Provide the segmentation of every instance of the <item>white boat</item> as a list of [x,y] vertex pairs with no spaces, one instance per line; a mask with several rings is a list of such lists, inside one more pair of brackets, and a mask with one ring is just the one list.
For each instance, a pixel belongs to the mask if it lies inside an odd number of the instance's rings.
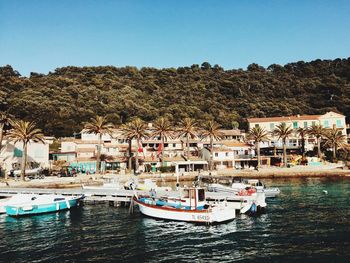
[[0,214],[6,213],[5,207],[8,202],[11,198],[2,198],[4,199],[0,199]]
[[265,210],[267,206],[265,199],[265,191],[257,190],[253,187],[241,184],[242,185],[234,185],[234,187],[230,187],[219,184],[212,184],[208,185],[208,192],[215,192],[216,194],[211,193],[206,199],[211,202],[217,201],[221,201],[226,200],[229,205],[241,213],[254,213],[261,212]]
[[69,209],[78,205],[80,200],[84,198],[84,196],[67,196],[51,194],[49,195],[25,194],[18,194],[12,198],[5,206],[6,214],[12,216],[16,216],[32,215],[58,211],[62,210]]
[[160,191],[171,191],[171,187],[161,187],[157,186],[156,182],[155,182],[151,179],[144,179],[144,183],[139,183],[137,179],[133,179],[128,181],[124,184],[124,188],[127,190],[136,190],[149,191],[153,189],[153,190]]
[[256,179],[246,179],[248,180],[243,180],[243,183],[247,185],[253,186],[254,187],[258,190],[260,190],[264,191],[266,198],[273,198],[280,194],[280,192],[279,188],[275,187],[266,187],[260,180]]
[[201,188],[185,188],[181,190],[181,195],[178,200],[166,198],[138,197],[134,196],[133,200],[138,206],[141,213],[147,216],[160,219],[180,221],[199,223],[219,223],[232,220],[234,219],[236,215],[235,210],[231,208],[223,203],[217,204],[208,204],[205,199],[205,191]]
[[237,182],[233,182],[231,186],[230,187],[221,185],[222,184],[211,184],[207,187],[209,191],[227,193],[237,194],[242,190],[243,190],[247,188],[253,187],[259,192],[263,191],[265,193],[265,197],[268,198],[272,198],[277,196],[280,192],[279,188],[275,187],[266,187],[262,182],[257,179],[247,179],[249,180],[245,180]]

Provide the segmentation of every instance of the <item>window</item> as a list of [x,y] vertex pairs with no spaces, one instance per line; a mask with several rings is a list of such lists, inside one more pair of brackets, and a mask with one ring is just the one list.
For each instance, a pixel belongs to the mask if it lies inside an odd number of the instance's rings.
[[298,122],[293,122],[293,128],[296,129],[298,128]]
[[337,128],[341,128],[342,126],[342,121],[340,120],[336,120],[336,126]]
[[306,120],[304,123],[304,128],[307,128],[308,126],[308,124]]
[[227,153],[226,151],[225,156],[228,157],[229,155],[228,151]]
[[270,130],[274,130],[274,125],[275,127],[274,123],[270,123]]
[[316,126],[316,122],[314,121],[312,121],[312,126]]
[[325,128],[329,128],[329,121],[327,120],[324,121],[324,126]]
[[258,126],[259,128],[259,124],[255,124],[256,129]]
[[215,157],[218,157],[218,153],[215,153]]
[[175,142],[174,144],[173,142],[173,148],[177,147],[176,146]]

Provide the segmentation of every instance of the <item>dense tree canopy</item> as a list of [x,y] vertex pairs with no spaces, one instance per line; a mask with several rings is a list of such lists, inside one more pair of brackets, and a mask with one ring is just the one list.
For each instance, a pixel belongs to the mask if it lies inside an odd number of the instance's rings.
[[245,128],[245,118],[299,114],[320,114],[330,110],[337,111],[350,116],[350,59],[341,59],[290,63],[283,66],[274,64],[266,68],[254,63],[248,66],[248,70],[225,70],[218,65],[212,66],[207,62],[189,67],[169,68],[164,69],[127,67],[117,68],[112,66],[90,67],[63,67],[47,74],[31,73],[30,77],[23,77],[10,66],[0,67],[0,109],[21,119],[34,120],[45,133],[57,136],[68,136],[80,130],[85,122],[96,115],[106,115],[109,121],[117,124],[125,123],[136,115],[146,121],[152,121],[161,115],[177,124],[182,118],[190,117],[200,121],[215,119],[222,127],[229,128],[239,123],[241,128]]

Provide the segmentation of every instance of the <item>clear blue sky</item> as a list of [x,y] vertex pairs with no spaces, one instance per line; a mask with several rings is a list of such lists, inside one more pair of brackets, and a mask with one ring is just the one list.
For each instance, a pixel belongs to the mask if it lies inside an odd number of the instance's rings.
[[23,75],[28,75],[30,71],[45,73],[59,67],[70,65],[79,66],[96,66],[100,65],[168,67],[189,66],[207,61],[213,65],[217,63],[226,69],[243,68],[254,62],[264,66],[275,63],[282,64],[303,60],[346,58],[350,56],[350,1],[285,0],[210,0],[126,0],[122,1],[94,0],[0,0],[0,65],[10,64]]

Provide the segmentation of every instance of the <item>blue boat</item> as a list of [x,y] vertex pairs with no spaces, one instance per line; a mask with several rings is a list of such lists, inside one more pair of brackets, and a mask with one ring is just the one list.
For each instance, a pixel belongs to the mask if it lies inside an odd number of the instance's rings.
[[23,198],[23,201],[20,201],[17,203],[5,206],[5,208],[7,215],[16,217],[18,216],[33,215],[52,212],[55,212],[72,208],[77,206],[84,196],[74,196],[52,195],[31,195],[30,200],[27,198]]

